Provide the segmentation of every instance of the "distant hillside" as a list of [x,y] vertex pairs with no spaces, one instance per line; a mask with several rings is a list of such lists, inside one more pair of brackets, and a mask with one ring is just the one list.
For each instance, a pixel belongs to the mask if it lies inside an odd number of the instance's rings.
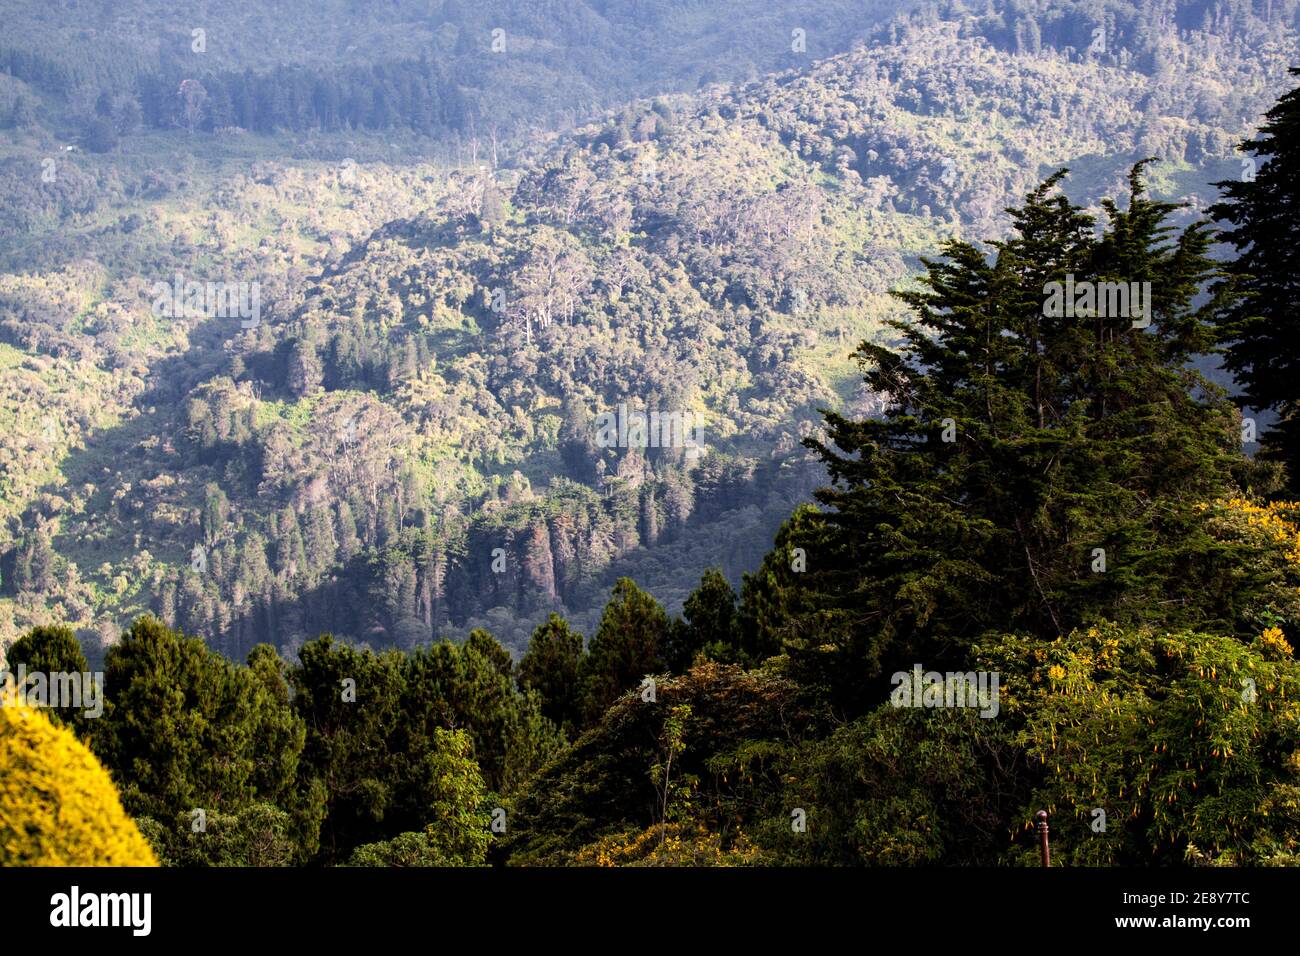
[[1286,37],[1297,28],[1298,0],[1173,0],[1136,4],[1114,0],[992,0],[982,3],[901,0],[552,0],[542,5],[514,0],[397,0],[383,5],[344,0],[233,3],[191,2],[165,5],[98,0],[45,4],[0,2],[0,68],[23,85],[0,92],[0,123],[78,127],[89,148],[111,149],[117,137],[144,128],[225,131],[410,129],[426,135],[463,137],[473,153],[496,151],[504,139],[587,121],[594,111],[638,97],[692,90],[711,83],[744,82],[775,71],[797,68],[865,44],[890,43],[911,26],[953,22],[963,37],[982,36],[998,50],[1033,54],[1045,50],[1134,70],[1166,84],[1181,78],[1181,43],[1203,33],[1223,64],[1237,64],[1262,51],[1285,50]]
[[[507,0],[396,0],[381,4],[347,0],[152,3],[115,0],[39,3],[6,1],[0,4],[0,71],[9,71],[45,98],[29,95],[20,114],[36,122],[47,105],[61,104],[75,119],[110,114],[116,121],[165,128],[322,129],[408,127],[426,133],[452,131],[487,141],[496,135],[584,118],[596,109],[641,95],[694,89],[702,83],[742,80],[844,51],[914,0],[707,0],[549,0],[544,4]],[[186,79],[199,83],[201,97],[177,95]],[[15,107],[0,100],[1,122]]]

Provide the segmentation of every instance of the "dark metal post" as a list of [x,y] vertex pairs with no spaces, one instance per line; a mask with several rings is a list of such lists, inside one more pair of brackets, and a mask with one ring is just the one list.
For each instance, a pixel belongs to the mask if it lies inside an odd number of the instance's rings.
[[1045,868],[1050,867],[1050,853],[1049,842],[1048,813],[1044,810],[1040,810],[1036,815],[1038,832],[1040,837],[1041,859],[1041,865]]

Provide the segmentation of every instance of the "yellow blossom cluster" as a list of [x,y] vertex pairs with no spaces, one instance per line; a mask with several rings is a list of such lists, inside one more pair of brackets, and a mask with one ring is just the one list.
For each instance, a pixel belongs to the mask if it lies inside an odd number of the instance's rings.
[[1263,631],[1259,638],[1260,643],[1287,656],[1292,656],[1293,648],[1286,640],[1281,629],[1276,627],[1269,627]]
[[8,702],[0,702],[0,866],[157,866],[154,852],[123,809],[112,779],[96,758],[69,730],[54,725],[39,710]]
[[575,858],[577,865],[604,867],[629,866],[725,866],[752,865],[757,862],[758,850],[741,834],[732,849],[724,850],[719,836],[693,824],[653,825],[640,832],[631,832],[606,837],[582,849]]
[[1202,511],[1215,507],[1241,516],[1249,527],[1259,530],[1275,542],[1285,547],[1288,561],[1300,566],[1300,502],[1272,502],[1261,504],[1242,498],[1234,497],[1199,506]]

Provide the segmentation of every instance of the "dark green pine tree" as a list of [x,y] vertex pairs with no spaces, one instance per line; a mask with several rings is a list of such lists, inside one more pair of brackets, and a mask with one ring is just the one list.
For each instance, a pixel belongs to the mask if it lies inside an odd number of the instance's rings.
[[681,673],[690,667],[696,654],[702,651],[711,659],[728,661],[737,660],[740,643],[736,593],[719,568],[712,567],[705,570],[697,589],[684,601],[683,620],[675,621],[670,636],[669,647],[665,657],[671,669],[676,673]]
[[581,668],[584,651],[584,637],[572,628],[560,614],[552,613],[547,621],[534,629],[528,648],[518,663],[518,684],[522,690],[535,692],[540,697],[542,713],[572,737],[582,722]]
[[746,573],[743,578],[738,623],[740,642],[738,660],[752,666],[782,652],[789,621],[797,617],[806,622],[812,614],[824,609],[807,600],[816,593],[803,585],[809,566],[809,553],[824,558],[831,550],[817,539],[826,532],[826,524],[815,507],[805,504],[797,507],[777,532],[773,547],[755,571]]
[[638,588],[630,578],[620,578],[616,583],[583,663],[587,720],[593,724],[620,695],[639,686],[644,677],[667,670],[663,655],[666,649],[670,625],[666,613],[652,596]]
[[138,820],[147,817],[167,856],[182,852],[193,810],[200,809],[209,815],[239,815],[266,807],[293,832],[304,855],[313,851],[324,805],[319,789],[297,773],[306,740],[306,723],[293,712],[285,663],[267,645],[253,649],[248,667],[239,667],[208,648],[201,639],[184,635],[147,616],[137,620],[107,652],[105,666],[106,709],[102,718],[90,721],[91,746],[120,787],[124,808]]
[[[1237,250],[1238,257],[1228,271],[1241,296],[1222,318],[1221,333],[1226,349],[1226,367],[1236,375],[1248,404],[1259,409],[1277,409],[1282,421],[1263,441],[1263,455],[1286,462],[1293,490],[1300,489],[1300,316],[1295,311],[1300,298],[1300,88],[1285,94],[1269,113],[1257,139],[1240,144],[1245,157],[1241,180],[1217,183],[1226,200],[1210,210],[1212,215],[1231,226],[1221,236]],[[1292,68],[1291,75],[1300,76],[1300,68]]]
[[[64,626],[35,627],[23,635],[8,648],[5,657],[5,668],[12,674],[16,674],[21,664],[28,675],[39,672],[45,675],[47,682],[55,674],[85,674],[89,672],[89,666],[80,644],[72,630]],[[88,728],[86,712],[93,707],[93,703],[83,698],[84,707],[68,709],[51,707],[46,712],[52,721],[70,726],[79,734],[84,734]],[[0,681],[0,692],[4,685]]]
[[34,627],[13,643],[6,652],[6,668],[13,673],[19,664],[25,665],[28,672],[57,673],[81,673],[88,670],[88,665],[81,646],[72,630],[65,626]]
[[[1217,278],[1204,222],[1176,234],[1166,221],[1175,206],[1146,196],[1140,164],[1132,171],[1127,209],[1106,201],[1107,225],[1098,237],[1094,220],[1056,191],[1064,171],[1045,181],[1013,215],[1013,233],[993,246],[991,258],[967,242],[948,243],[943,261],[926,261],[920,288],[898,294],[914,310],[913,322],[897,322],[901,351],[865,343],[858,351],[867,384],[890,402],[883,418],[857,421],[827,412],[828,441],[807,440],[828,466],[832,486],[816,493],[822,514],[804,517],[782,549],[804,548],[807,566],[802,574],[787,574],[766,608],[765,633],[777,632],[804,680],[825,688],[840,709],[857,713],[884,699],[893,670],[966,664],[970,645],[989,632],[1018,631],[1053,638],[1080,624],[1103,618],[1154,623],[1230,624],[1240,589],[1226,579],[1224,547],[1206,533],[1197,506],[1233,488],[1233,467],[1242,467],[1234,409],[1221,393],[1188,366],[1190,357],[1209,348],[1222,295],[1197,298]],[[1150,283],[1150,326],[1116,299],[1088,314],[1068,314],[1050,284],[1072,282]]]
[[402,658],[394,652],[379,654],[341,644],[326,634],[300,648],[299,663],[289,675],[295,692],[292,707],[310,729],[302,754],[303,776],[327,795],[319,843],[319,861],[330,865],[345,859],[357,845],[385,839],[421,824],[400,815],[401,775],[406,766],[419,757],[408,738],[399,740],[402,703],[407,690]]

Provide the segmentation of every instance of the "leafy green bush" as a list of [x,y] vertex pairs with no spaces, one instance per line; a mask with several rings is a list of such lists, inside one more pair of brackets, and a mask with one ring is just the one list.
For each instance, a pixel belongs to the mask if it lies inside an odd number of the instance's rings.
[[436,746],[423,763],[424,788],[428,823],[424,830],[402,833],[390,840],[358,847],[349,859],[351,866],[475,866],[484,864],[490,839],[488,814],[484,811],[485,787],[477,765],[472,758],[472,743],[466,732],[438,730],[434,732]]
[[[1003,675],[1002,709],[1014,729],[1013,740],[1040,777],[1013,824],[1028,828],[1034,812],[1045,807],[1052,816],[1053,853],[1065,864],[1173,864],[1186,861],[1243,864],[1300,864],[1300,664],[1278,629],[1268,629],[1248,643],[1226,636],[1101,625],[1049,642],[1009,636],[992,643],[982,657]],[[1105,811],[1105,832],[1094,831],[1097,809]]]

